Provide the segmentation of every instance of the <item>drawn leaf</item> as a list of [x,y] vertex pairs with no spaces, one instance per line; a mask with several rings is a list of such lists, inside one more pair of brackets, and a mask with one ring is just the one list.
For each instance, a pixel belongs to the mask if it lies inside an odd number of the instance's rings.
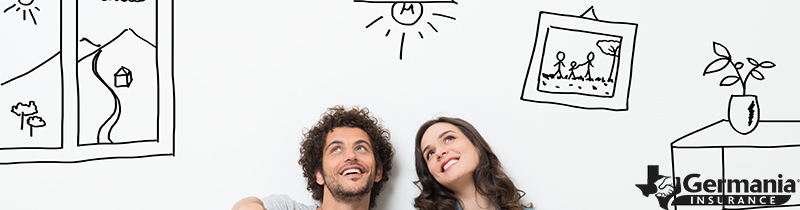
[[720,86],[730,86],[736,83],[737,82],[739,82],[739,78],[736,76],[727,76],[720,82]]
[[764,76],[761,72],[757,70],[754,70],[749,73],[756,79],[759,80],[764,80],[765,77]]
[[759,65],[757,61],[755,59],[748,57],[747,60],[750,64],[754,66],[758,66]]
[[734,65],[734,66],[738,71],[738,69],[742,69],[744,64],[741,62],[736,62]]
[[776,66],[773,62],[769,61],[763,61],[765,62],[761,62],[758,66],[765,68],[772,68]]
[[727,48],[723,45],[719,43],[715,42],[713,42],[714,53],[721,57],[726,58],[730,58],[731,56]]
[[720,71],[728,66],[729,62],[730,61],[726,58],[719,58],[715,60],[708,64],[704,71],[703,75],[704,75]]

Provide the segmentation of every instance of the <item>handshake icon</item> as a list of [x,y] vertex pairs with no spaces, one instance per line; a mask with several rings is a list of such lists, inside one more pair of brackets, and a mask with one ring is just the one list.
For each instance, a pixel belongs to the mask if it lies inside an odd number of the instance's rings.
[[654,165],[648,165],[648,180],[647,184],[635,184],[641,191],[644,196],[649,197],[649,195],[655,195],[659,203],[660,207],[666,210],[668,209],[669,200],[673,198],[677,194],[681,192],[675,192],[675,187],[674,178],[667,176],[659,175],[658,168],[660,166]]

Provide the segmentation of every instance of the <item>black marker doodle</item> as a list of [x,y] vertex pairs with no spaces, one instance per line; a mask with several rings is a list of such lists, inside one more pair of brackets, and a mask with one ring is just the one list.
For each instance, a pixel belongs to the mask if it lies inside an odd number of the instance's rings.
[[[12,63],[26,68],[13,67],[0,72],[0,104],[8,104],[11,108],[5,118],[15,117],[12,125],[10,120],[0,121],[0,165],[38,163],[78,163],[98,160],[143,158],[161,156],[174,156],[175,102],[173,63],[173,28],[174,2],[170,0],[137,0],[131,1],[88,0],[75,2],[77,15],[76,32],[76,68],[73,82],[76,94],[66,94],[77,109],[67,128],[78,134],[64,139],[64,78],[61,66],[62,54],[59,47],[55,54],[46,47],[35,45],[21,52],[36,52],[37,65],[33,65],[23,57],[15,57]],[[36,15],[36,25],[8,22],[8,18],[0,18],[0,39],[42,38],[44,34],[53,34],[55,43],[61,46],[61,21],[51,14],[44,8],[61,8],[53,5],[55,1],[36,1],[42,12]],[[28,6],[29,1],[20,1],[15,7]],[[3,54],[15,55],[20,47],[10,46],[16,52]],[[40,43],[48,40],[34,40],[25,43]],[[8,31],[26,33],[30,30],[29,34],[17,35]],[[108,21],[108,14],[115,14],[112,21]],[[9,63],[3,55],[0,63]],[[24,133],[17,129],[30,129]],[[48,52],[47,57],[43,56],[42,52]],[[18,30],[5,30],[10,27]]]
[[[78,147],[99,144],[124,144],[148,142],[159,142],[159,123],[165,116],[161,116],[162,102],[161,91],[165,80],[158,59],[159,44],[158,22],[158,1],[139,1],[117,2],[109,1],[105,2],[79,2],[78,7],[78,50],[79,55],[77,67],[78,103]],[[100,13],[95,13],[99,9],[122,12],[133,13],[138,15],[120,19],[112,25],[99,25],[96,18],[103,18]],[[151,15],[156,17],[156,21],[151,22],[146,18],[140,18],[141,15]],[[136,85],[132,84],[134,72],[136,73]],[[108,36],[115,33],[113,37]]]
[[[544,11],[540,12],[536,38],[520,100],[526,101],[556,104],[585,109],[603,109],[617,111],[623,111],[628,109],[628,98],[638,24],[623,22],[614,22],[597,19],[592,6],[580,16],[552,13]],[[564,72],[565,67],[568,72]]]
[[683,206],[697,207],[706,205],[710,209],[724,209],[733,210],[781,208],[800,206],[800,197],[797,193],[797,185],[800,181],[800,168],[792,166],[800,156],[800,132],[800,120],[760,120],[759,132],[742,135],[736,132],[731,132],[727,120],[720,120],[684,135],[671,143],[671,153],[672,175],[675,179],[675,196],[672,203],[676,210]]
[[734,62],[730,52],[725,46],[717,42],[713,42],[713,51],[719,57],[706,65],[703,76],[723,70],[729,66],[733,66],[736,74],[725,76],[720,82],[719,86],[732,86],[737,83],[741,84],[742,90],[742,94],[734,94],[730,96],[728,107],[728,121],[733,129],[737,132],[743,135],[751,133],[758,125],[760,118],[760,111],[758,103],[758,99],[756,95],[747,94],[747,83],[749,78],[753,78],[757,80],[764,80],[765,78],[759,68],[768,69],[777,66],[771,61],[759,61],[753,58],[747,57],[746,59],[753,67],[749,70],[742,72],[745,64],[741,62]]
[[36,105],[34,101],[31,101],[26,104],[19,102],[11,108],[11,112],[20,117],[20,130],[24,130],[24,124],[26,117],[39,113]]
[[30,137],[33,137],[33,128],[36,127],[43,127],[47,124],[46,123],[41,117],[37,116],[33,116],[33,117],[28,118],[26,122],[30,127]]
[[31,154],[15,154],[15,152],[25,150],[46,150],[63,148],[64,102],[64,83],[62,63],[61,42],[62,37],[61,24],[62,16],[60,12],[61,1],[12,0],[10,4],[1,3],[0,24],[0,40],[3,40],[3,47],[0,47],[0,62],[2,66],[0,73],[0,105],[5,106],[6,114],[0,115],[0,141],[0,165],[12,159],[31,156]]
[[[367,0],[354,0],[354,2],[371,3],[391,3],[391,17],[394,22],[400,25],[400,28],[395,31],[402,31],[400,35],[400,40],[399,59],[403,60],[403,53],[406,36],[406,33],[412,33],[415,31],[419,35],[420,39],[424,39],[423,31],[426,29],[420,29],[416,27],[425,14],[424,11],[424,5],[434,3],[442,3],[459,4],[453,0],[438,1],[434,0],[411,1],[385,0],[377,0],[373,1]],[[452,20],[456,20],[456,18],[448,15],[437,13],[431,13],[431,16]],[[384,16],[379,16],[364,27],[368,29],[375,24],[384,19]],[[431,21],[425,21],[425,22],[433,32],[438,33],[439,31]],[[387,37],[390,35],[393,28],[389,28],[383,36]]]
[[17,3],[14,3],[10,6],[6,8],[3,12],[6,13],[10,11],[13,11],[22,13],[22,20],[29,20],[28,16],[30,16],[30,20],[32,21],[34,25],[38,25],[34,14],[34,11],[41,11],[41,10],[38,6],[34,5],[34,0],[17,0]]

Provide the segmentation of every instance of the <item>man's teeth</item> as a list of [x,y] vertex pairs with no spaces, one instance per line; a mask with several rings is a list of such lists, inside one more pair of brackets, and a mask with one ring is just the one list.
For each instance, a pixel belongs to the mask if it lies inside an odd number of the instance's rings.
[[454,159],[450,161],[443,167],[443,170],[447,170],[449,167],[458,162],[458,160],[456,159]]
[[343,176],[349,174],[353,173],[357,174],[361,174],[361,171],[357,169],[347,169],[349,170],[345,170],[342,174]]

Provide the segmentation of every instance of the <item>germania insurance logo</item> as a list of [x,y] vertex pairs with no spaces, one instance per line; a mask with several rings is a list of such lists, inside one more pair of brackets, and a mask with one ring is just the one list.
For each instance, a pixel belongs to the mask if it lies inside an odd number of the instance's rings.
[[701,174],[691,173],[682,178],[659,175],[659,165],[648,165],[647,183],[636,185],[646,197],[653,195],[657,198],[659,206],[666,210],[671,199],[673,206],[682,205],[735,205],[758,206],[778,206],[786,203],[796,191],[796,185],[800,180],[784,178],[783,174],[778,174],[774,177],[759,179],[720,179],[704,178]]

